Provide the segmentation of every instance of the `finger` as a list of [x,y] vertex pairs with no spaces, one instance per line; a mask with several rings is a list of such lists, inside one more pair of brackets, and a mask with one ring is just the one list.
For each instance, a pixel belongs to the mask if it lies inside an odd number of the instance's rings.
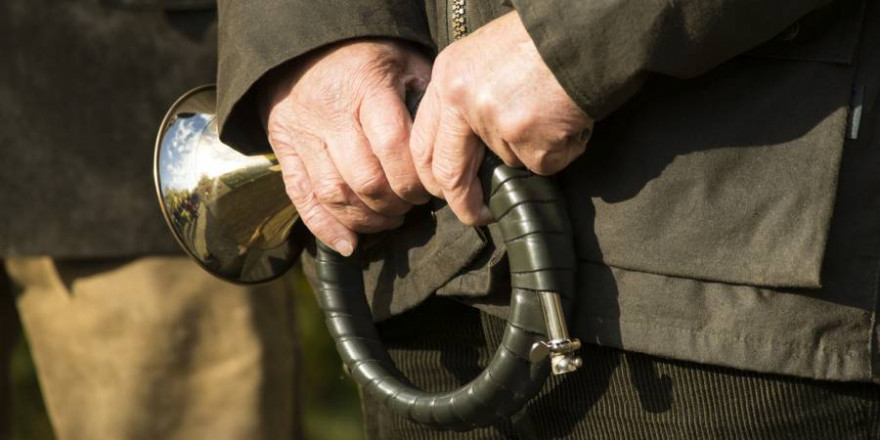
[[291,147],[276,155],[280,164],[287,194],[295,206],[300,217],[309,230],[320,240],[330,246],[339,253],[345,256],[350,256],[357,244],[357,235],[347,228],[322,207],[315,197],[305,166]]
[[487,134],[480,134],[480,137],[486,146],[502,160],[507,166],[515,168],[522,167],[524,166],[513,149],[511,144],[506,141],[497,131],[489,130],[481,130],[481,132]]
[[341,223],[354,232],[367,233],[377,232],[395,227],[402,223],[403,216],[389,216],[378,213],[369,208],[352,190],[343,179],[331,158],[326,144],[316,137],[311,135],[298,135],[296,146],[297,155],[302,161],[308,174],[313,193],[318,202]]
[[427,202],[430,196],[420,182],[409,147],[409,139],[412,122],[400,93],[392,89],[388,88],[365,98],[361,106],[359,117],[365,135],[373,152],[378,159],[385,176],[393,192],[402,199],[412,204],[421,204]]
[[428,192],[437,197],[442,197],[442,190],[434,178],[432,168],[434,146],[440,115],[440,103],[434,87],[429,84],[415,117],[410,137],[410,149],[416,171],[422,185]]
[[550,175],[560,172],[579,156],[585,152],[586,143],[581,136],[567,136],[554,142],[511,144],[511,148],[528,169],[539,175]]
[[476,134],[481,138],[485,145],[491,150],[507,165],[511,167],[523,167],[522,163],[517,157],[510,145],[504,138],[497,124],[493,122],[498,112],[498,104],[485,92],[478,95],[476,103],[468,108],[467,119]]
[[433,177],[441,188],[445,199],[452,210],[463,223],[470,225],[484,224],[491,220],[491,215],[483,202],[482,189],[476,173],[483,158],[484,148],[481,141],[461,116],[450,108],[445,110],[437,130],[432,165]]
[[432,72],[432,65],[421,53],[415,53],[408,57],[405,72],[401,78],[406,90],[424,91],[428,86]]
[[366,206],[378,213],[390,216],[404,215],[412,206],[397,195],[392,189],[379,161],[371,150],[370,145],[357,120],[354,119],[326,134],[327,150],[329,156],[343,180]]

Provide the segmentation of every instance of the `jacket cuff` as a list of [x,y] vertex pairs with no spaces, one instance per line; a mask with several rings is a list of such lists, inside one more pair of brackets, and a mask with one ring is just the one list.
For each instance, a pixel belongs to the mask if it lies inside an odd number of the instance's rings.
[[778,0],[774,2],[682,0],[675,2],[620,0],[572,2],[568,0],[512,0],[514,5],[543,59],[572,99],[590,116],[597,120],[604,118],[633,96],[650,75],[657,74],[683,79],[696,77],[716,66],[774,37],[803,15],[829,2],[829,0]]
[[[635,56],[638,36],[633,34],[634,25],[621,26],[620,20],[611,10],[597,15],[597,8],[579,7],[562,4],[568,2],[553,0],[513,0],[513,4],[542,58],[563,88],[577,105],[590,117],[596,120],[602,119],[621,105],[638,90],[645,79],[646,73],[639,71],[640,60]],[[629,32],[628,36],[618,35],[618,30],[624,26]]]
[[242,151],[253,151],[269,147],[260,118],[254,87],[269,71],[312,50],[347,39],[371,37],[393,38],[413,42],[431,52],[436,50],[428,32],[423,11],[419,8],[379,7],[373,2],[350,2],[343,6],[332,7],[332,2],[322,2],[300,5],[295,2],[273,2],[275,7],[254,7],[247,2],[228,1],[220,3],[220,53],[218,69],[218,89],[217,118],[221,141]]

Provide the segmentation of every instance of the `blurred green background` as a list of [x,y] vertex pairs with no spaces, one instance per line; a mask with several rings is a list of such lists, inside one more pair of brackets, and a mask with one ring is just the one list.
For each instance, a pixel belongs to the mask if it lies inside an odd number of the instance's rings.
[[[301,272],[298,268],[287,279],[296,297],[297,315],[299,321],[302,351],[309,356],[302,356],[301,393],[303,408],[304,430],[308,439],[363,440],[361,416],[357,392],[352,380],[345,375],[338,356],[324,324],[322,315],[317,305],[313,293]],[[54,438],[40,393],[38,383],[26,342],[23,337],[19,337],[11,362],[13,440],[50,440]]]

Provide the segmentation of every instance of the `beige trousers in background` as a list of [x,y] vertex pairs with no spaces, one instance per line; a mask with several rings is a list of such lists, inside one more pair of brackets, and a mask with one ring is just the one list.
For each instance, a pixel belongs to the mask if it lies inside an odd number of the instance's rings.
[[217,280],[183,257],[158,257],[121,261],[56,261],[47,257],[5,259],[5,266],[12,283],[12,293],[0,292],[15,295],[19,315],[32,351],[47,408],[58,440],[129,440],[140,439],[222,440],[301,439],[295,393],[298,350],[292,296],[284,287],[284,281],[256,287],[237,286]]

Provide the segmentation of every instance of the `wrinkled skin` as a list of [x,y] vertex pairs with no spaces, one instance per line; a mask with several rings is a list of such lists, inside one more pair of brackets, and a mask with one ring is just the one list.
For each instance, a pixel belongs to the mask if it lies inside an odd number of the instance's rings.
[[446,48],[435,60],[431,80],[415,121],[410,145],[420,179],[427,190],[434,195],[445,199],[460,220],[467,224],[483,224],[490,220],[488,209],[483,205],[481,188],[476,175],[483,153],[481,140],[508,165],[516,167],[524,166],[537,174],[548,175],[560,171],[584,152],[593,122],[568,96],[543,61],[517,13],[506,14]]
[[[557,173],[584,152],[593,121],[570,100],[542,59],[515,11],[495,20],[443,50],[431,68],[427,60],[407,46],[390,41],[353,40],[326,48],[276,73],[267,82],[265,108],[267,134],[282,167],[287,192],[312,233],[345,256],[356,246],[356,232],[373,232],[398,227],[410,206],[428,201],[428,193],[446,199],[454,213],[466,224],[484,224],[492,219],[483,203],[477,172],[486,145],[510,166],[524,166],[539,174]],[[413,124],[402,100],[406,90],[423,90],[428,87]]]
[[430,63],[416,51],[395,42],[378,40],[360,40],[346,42],[323,49],[273,73],[267,81],[264,118],[268,139],[280,163],[287,192],[305,224],[318,238],[344,255],[350,255],[357,243],[356,233],[368,233],[398,227],[413,204],[424,203],[429,197],[419,181],[408,148],[411,119],[403,101],[407,89],[424,89],[430,76]]

